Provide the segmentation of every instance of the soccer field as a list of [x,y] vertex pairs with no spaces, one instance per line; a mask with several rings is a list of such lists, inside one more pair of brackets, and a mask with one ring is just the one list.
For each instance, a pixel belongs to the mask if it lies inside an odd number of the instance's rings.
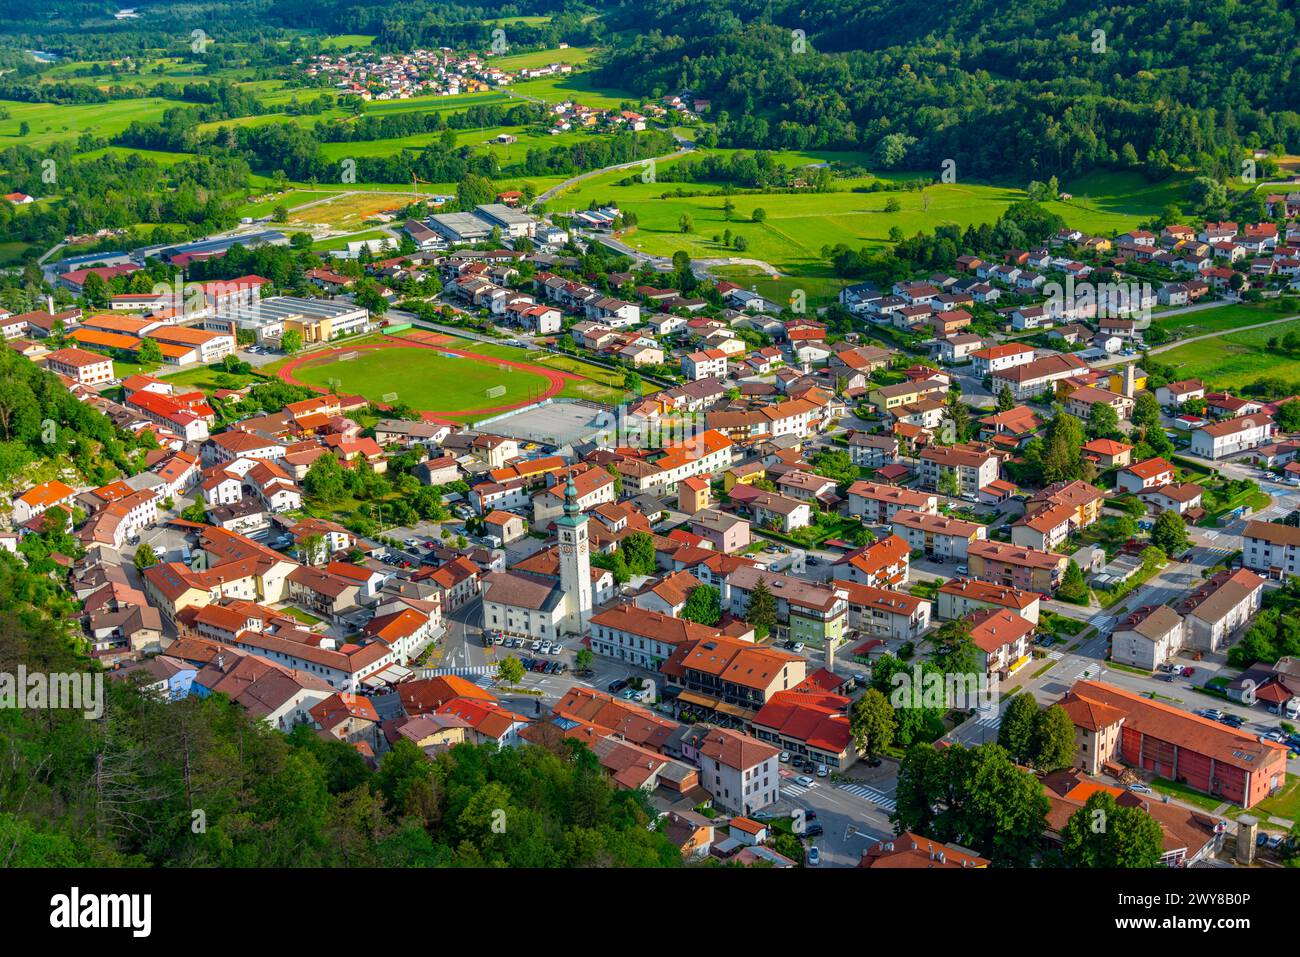
[[339,392],[360,394],[373,401],[405,404],[419,410],[450,414],[483,411],[525,403],[546,393],[552,383],[546,376],[510,366],[488,358],[459,357],[433,349],[396,346],[357,352],[355,358],[342,361],[334,357],[318,362],[308,362],[291,371],[293,378],[307,384],[325,388],[336,387]]

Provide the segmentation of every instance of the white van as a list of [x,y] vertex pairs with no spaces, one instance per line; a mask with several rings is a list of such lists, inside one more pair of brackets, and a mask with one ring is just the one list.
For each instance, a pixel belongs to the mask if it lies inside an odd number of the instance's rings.
[[1288,720],[1295,720],[1300,717],[1300,698],[1294,697],[1287,702],[1285,712]]

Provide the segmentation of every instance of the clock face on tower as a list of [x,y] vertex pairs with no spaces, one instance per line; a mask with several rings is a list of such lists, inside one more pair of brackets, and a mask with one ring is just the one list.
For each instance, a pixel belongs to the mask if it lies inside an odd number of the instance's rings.
[[574,547],[570,544],[565,543],[560,545],[560,553],[564,555],[571,555],[574,551]]

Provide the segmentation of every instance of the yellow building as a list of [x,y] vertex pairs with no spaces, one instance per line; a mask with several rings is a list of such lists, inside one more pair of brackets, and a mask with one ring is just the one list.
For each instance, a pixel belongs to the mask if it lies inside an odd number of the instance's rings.
[[765,467],[760,462],[754,462],[741,465],[728,470],[723,474],[724,484],[724,491],[730,492],[737,484],[752,485],[757,481],[766,477]]

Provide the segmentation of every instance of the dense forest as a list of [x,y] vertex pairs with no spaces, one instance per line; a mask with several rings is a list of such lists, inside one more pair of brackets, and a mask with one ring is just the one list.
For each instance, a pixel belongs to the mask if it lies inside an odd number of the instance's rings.
[[657,7],[651,28],[643,4],[624,1],[605,16],[618,38],[602,72],[606,81],[648,93],[690,91],[710,99],[723,146],[870,150],[882,167],[939,169],[945,159],[955,159],[958,171],[984,176],[1074,174],[1096,167],[1189,165],[1220,176],[1235,172],[1241,146],[1300,148],[1298,21],[1293,4],[1274,0],[1220,0],[1194,5],[1168,0],[1118,6],[1093,0],[1036,0],[1026,3],[980,0],[955,5],[913,0],[798,0],[668,0]]

